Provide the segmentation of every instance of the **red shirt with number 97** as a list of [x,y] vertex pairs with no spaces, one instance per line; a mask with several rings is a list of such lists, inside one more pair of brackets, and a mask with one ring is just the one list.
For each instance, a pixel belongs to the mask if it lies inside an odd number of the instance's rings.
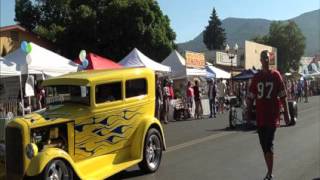
[[280,115],[280,99],[278,98],[286,97],[286,92],[285,88],[284,83],[280,74],[277,70],[270,70],[266,72],[261,71],[254,76],[250,85],[248,97],[256,101],[256,109],[257,127],[263,127],[267,126],[270,127],[276,127],[279,125]]

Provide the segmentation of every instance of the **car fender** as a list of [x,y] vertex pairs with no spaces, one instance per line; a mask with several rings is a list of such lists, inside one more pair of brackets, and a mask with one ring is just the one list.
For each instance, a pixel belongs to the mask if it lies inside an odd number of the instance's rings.
[[27,177],[28,176],[36,176],[42,173],[42,172],[49,162],[54,159],[61,159],[67,162],[75,173],[80,177],[82,177],[82,173],[77,169],[75,164],[74,162],[68,153],[61,149],[55,148],[47,148],[42,151],[36,156],[32,158],[26,172]]
[[136,132],[135,136],[135,140],[137,140],[132,145],[131,153],[133,156],[142,160],[143,158],[143,147],[144,149],[145,138],[147,134],[149,129],[153,127],[154,128],[158,129],[161,135],[161,138],[163,146],[163,150],[167,149],[166,148],[166,145],[164,136],[164,132],[161,124],[159,120],[154,117],[144,117],[144,120],[143,118],[142,123]]

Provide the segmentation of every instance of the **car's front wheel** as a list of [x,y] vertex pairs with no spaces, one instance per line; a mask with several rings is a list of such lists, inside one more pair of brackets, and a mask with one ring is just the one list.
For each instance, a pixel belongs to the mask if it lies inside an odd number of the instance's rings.
[[144,149],[143,156],[143,160],[139,164],[140,169],[147,173],[151,173],[156,171],[159,167],[161,162],[162,154],[162,144],[160,132],[157,129],[151,128],[148,132],[145,138]]
[[73,178],[73,172],[72,170],[64,161],[56,159],[57,160],[52,160],[46,167],[43,173],[43,179],[48,180],[72,180]]

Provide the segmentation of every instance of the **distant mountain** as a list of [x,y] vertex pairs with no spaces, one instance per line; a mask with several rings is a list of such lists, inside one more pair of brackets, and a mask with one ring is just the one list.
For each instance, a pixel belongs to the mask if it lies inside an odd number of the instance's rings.
[[[222,27],[225,29],[227,38],[227,43],[232,46],[236,43],[243,48],[245,40],[249,40],[259,35],[264,35],[268,33],[270,24],[273,22],[265,19],[255,19],[233,18],[227,18],[222,21]],[[306,13],[305,13],[297,17],[290,19],[297,23],[297,24],[306,38],[306,43],[305,56],[311,56],[320,52],[320,9]],[[197,37],[190,41],[183,43],[178,44],[179,51],[188,50],[199,52],[206,51],[207,49],[203,42],[203,33],[201,32]]]

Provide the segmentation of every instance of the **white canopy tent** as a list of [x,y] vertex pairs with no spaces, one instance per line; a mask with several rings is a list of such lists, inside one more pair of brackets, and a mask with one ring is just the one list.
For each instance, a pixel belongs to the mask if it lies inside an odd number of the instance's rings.
[[39,46],[31,42],[30,44],[32,48],[31,52],[27,54],[21,50],[21,48],[18,49],[4,57],[6,62],[10,63],[11,62],[17,64],[17,68],[16,70],[21,72],[21,74],[45,74],[49,76],[57,76],[71,72],[75,72],[78,71],[78,65],[70,60],[55,53]]
[[179,79],[184,78],[188,76],[202,76],[206,77],[207,75],[207,73],[205,69],[201,69],[193,68],[186,67],[186,60],[175,50],[173,51],[172,51],[170,55],[162,61],[162,64],[165,65],[170,66],[172,71],[172,78],[175,79]]
[[171,71],[170,67],[163,65],[152,60],[142,53],[136,48],[134,48],[128,55],[119,62],[119,64],[124,66],[127,67],[145,67],[155,70],[153,71],[164,72],[171,72]]
[[0,77],[15,76],[19,76],[21,75],[20,71],[17,70],[17,66],[16,63],[12,62],[4,61],[6,60],[2,57],[0,57]]
[[320,61],[318,62],[311,62],[307,65],[303,65],[305,66],[300,67],[299,72],[303,77],[309,79],[307,78],[320,77]]
[[220,79],[229,79],[231,78],[231,74],[223,70],[213,66],[212,64],[207,62],[207,66],[206,68],[210,71],[211,71],[215,74],[215,78]]
[[[13,76],[18,76],[19,78],[19,89],[21,95],[22,93],[22,85],[21,72],[17,70],[17,66],[16,63],[7,61],[2,57],[0,57],[0,78],[10,77]],[[22,95],[21,98],[21,104],[24,104],[24,101]],[[22,111],[23,116],[24,115],[24,111]]]

